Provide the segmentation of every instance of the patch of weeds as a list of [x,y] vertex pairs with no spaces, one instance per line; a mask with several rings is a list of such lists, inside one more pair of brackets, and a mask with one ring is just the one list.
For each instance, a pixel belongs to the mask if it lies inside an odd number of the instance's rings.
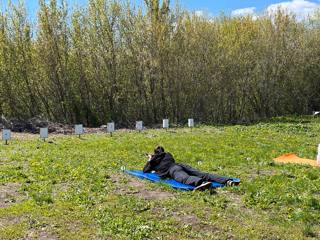
[[98,212],[99,223],[104,233],[109,236],[113,236],[117,238],[122,238],[130,235],[132,239],[136,239],[149,238],[154,230],[156,223],[148,221],[146,213],[151,207],[151,205],[144,201],[136,201],[136,199],[131,197],[123,197],[119,196],[118,199],[118,203],[114,205],[112,209],[108,208],[103,209]]
[[8,239],[6,240],[15,239],[21,239],[24,235],[25,232],[27,228],[27,224],[22,222],[23,223],[19,223],[2,227],[0,229],[0,239]]
[[52,204],[54,201],[52,195],[52,187],[51,183],[47,182],[42,182],[35,184],[37,183],[32,184],[26,189],[29,193],[29,195],[37,204],[41,205]]
[[311,224],[306,224],[304,228],[303,229],[303,236],[305,237],[312,238],[316,238],[320,236],[314,231],[314,230],[313,226],[309,225]]

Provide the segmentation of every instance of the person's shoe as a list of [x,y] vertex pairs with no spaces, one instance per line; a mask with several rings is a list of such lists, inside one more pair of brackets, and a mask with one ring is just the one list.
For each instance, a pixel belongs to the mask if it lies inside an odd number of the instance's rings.
[[205,182],[203,183],[195,188],[194,187],[194,191],[200,190],[203,191],[211,188],[212,184],[211,182]]
[[236,186],[238,186],[240,184],[237,182],[232,181],[234,180],[228,180],[226,184],[226,185],[231,187]]

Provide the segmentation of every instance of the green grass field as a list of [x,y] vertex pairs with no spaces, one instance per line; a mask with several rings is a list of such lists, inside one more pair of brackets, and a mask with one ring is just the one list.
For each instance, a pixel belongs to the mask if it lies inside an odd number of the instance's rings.
[[[293,152],[302,157],[315,159],[317,146],[320,142],[320,119],[304,118],[279,118],[274,121],[248,126],[201,126],[192,130],[185,128],[171,129],[167,132],[163,130],[150,130],[140,133],[133,131],[118,131],[111,137],[103,134],[85,135],[80,139],[74,136],[54,136],[49,139],[54,143],[42,142],[35,135],[32,139],[14,140],[6,147],[2,142],[0,148],[0,239],[203,239],[313,239],[320,238],[320,168],[298,165],[281,165],[273,163],[272,158],[288,152]],[[177,161],[186,163],[205,171],[241,178],[242,184],[238,187],[218,189],[216,195],[205,192],[180,192],[165,186],[135,179],[122,173],[120,169],[122,165],[129,169],[141,169],[145,163],[144,152],[150,152],[159,143],[173,154]]]

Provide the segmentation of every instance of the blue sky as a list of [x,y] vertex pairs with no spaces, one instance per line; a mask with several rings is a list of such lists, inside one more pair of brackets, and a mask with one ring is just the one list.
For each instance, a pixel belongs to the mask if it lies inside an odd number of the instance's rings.
[[260,11],[261,11],[270,5],[274,3],[284,2],[280,0],[199,0],[181,0],[181,5],[182,5],[186,8],[193,11],[202,10],[207,11],[213,14],[218,14],[223,11],[223,12],[228,13],[232,12],[233,10],[246,8],[255,7]]
[[[259,14],[267,10],[274,9],[279,6],[283,6],[287,8],[295,13],[303,15],[312,12],[316,8],[320,6],[320,0],[179,0],[180,4],[183,8],[199,14],[199,15],[206,14],[212,16],[218,15],[219,13],[223,12],[227,14],[239,15],[254,14]],[[37,8],[37,4],[38,0],[24,0],[27,4],[28,11],[31,15],[35,13]],[[75,5],[85,5],[87,2],[87,0],[67,0],[70,6]],[[9,0],[0,0],[0,7],[3,9],[7,4]],[[130,1],[139,5],[144,1],[142,0],[130,0]],[[19,0],[12,0],[13,2],[17,2]],[[173,3],[177,0],[172,0]]]
[[[266,8],[270,4],[274,3],[283,2],[280,0],[179,0],[180,4],[185,8],[192,11],[202,10],[207,11],[213,13],[218,13],[222,11],[227,13],[233,10],[243,8],[251,7],[255,7],[258,9],[262,9]],[[36,9],[38,4],[37,5],[38,0],[26,0],[27,5],[30,10]],[[87,2],[87,0],[68,0],[69,4],[74,4],[85,5]],[[137,4],[141,4],[144,0],[130,0]],[[9,0],[2,0],[4,7]],[[13,2],[17,2],[19,0],[12,0]],[[171,1],[174,2],[176,1]]]

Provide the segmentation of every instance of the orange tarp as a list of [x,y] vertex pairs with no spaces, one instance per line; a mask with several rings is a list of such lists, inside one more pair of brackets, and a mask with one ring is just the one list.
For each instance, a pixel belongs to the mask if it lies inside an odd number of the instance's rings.
[[318,165],[316,160],[306,159],[301,158],[292,153],[287,153],[289,154],[285,154],[279,157],[274,159],[274,161],[282,163],[288,163],[301,164],[305,164],[317,167],[320,167],[320,165]]

